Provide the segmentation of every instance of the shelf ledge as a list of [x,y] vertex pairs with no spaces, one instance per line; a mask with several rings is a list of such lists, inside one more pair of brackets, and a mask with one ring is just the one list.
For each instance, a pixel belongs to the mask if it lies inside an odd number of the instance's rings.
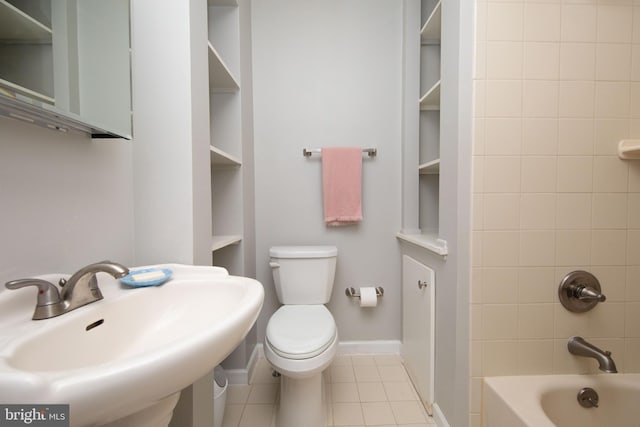
[[422,175],[438,175],[440,171],[440,159],[435,159],[433,160],[420,165],[419,168],[419,173]]
[[441,38],[441,1],[438,2],[433,9],[429,17],[422,28],[420,33],[422,42],[434,42],[432,41],[440,42]]
[[443,239],[440,239],[436,233],[432,233],[412,234],[399,232],[396,236],[397,238],[428,250],[438,255],[445,257],[448,255],[447,241]]
[[640,139],[630,139],[626,140],[621,140],[618,145],[618,155],[620,159],[633,160],[640,159]]
[[240,87],[236,79],[211,43],[208,41],[209,82],[209,90],[213,92],[218,91],[224,91],[228,92],[233,91],[237,91]]
[[242,162],[236,157],[216,147],[211,145],[210,148],[211,164],[215,166],[241,166]]
[[419,102],[421,110],[428,110],[435,111],[440,110],[440,90],[441,82],[439,79],[427,92],[426,94],[421,97]]
[[34,43],[41,43],[52,44],[52,30],[47,26],[22,11],[11,4],[4,0],[0,0],[0,37],[5,43],[7,40]]
[[212,236],[212,244],[211,248],[212,252],[216,251],[223,248],[231,245],[238,244],[242,239],[242,235],[222,235],[218,236]]

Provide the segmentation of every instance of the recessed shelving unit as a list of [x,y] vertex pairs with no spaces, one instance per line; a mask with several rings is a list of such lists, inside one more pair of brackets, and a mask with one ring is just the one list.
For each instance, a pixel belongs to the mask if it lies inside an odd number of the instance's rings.
[[214,167],[217,166],[232,166],[230,167],[239,166],[242,164],[240,160],[234,156],[214,146],[210,146],[211,159],[211,163]]
[[52,38],[52,30],[47,26],[22,11],[4,0],[0,0],[0,39],[7,40],[14,42],[43,43],[51,44]]
[[239,84],[234,76],[211,43],[208,43],[209,71],[209,78],[210,90],[217,91],[233,91],[239,89]]
[[212,236],[212,244],[211,248],[212,252],[214,252],[230,245],[237,244],[242,240],[242,235],[221,235],[217,236]]
[[440,159],[434,159],[434,160],[424,163],[419,166],[419,173],[422,175],[428,175],[432,174],[435,175],[439,174],[440,166]]
[[440,89],[441,83],[439,79],[420,99],[420,109],[422,110],[435,111],[440,110]]
[[441,36],[441,1],[439,1],[434,7],[430,15],[423,26],[421,30],[421,39],[422,43],[439,43]]

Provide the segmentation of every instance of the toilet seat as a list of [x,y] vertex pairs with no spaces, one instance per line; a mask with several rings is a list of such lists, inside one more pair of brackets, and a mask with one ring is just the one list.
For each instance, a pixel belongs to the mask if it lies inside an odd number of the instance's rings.
[[324,305],[284,305],[271,316],[266,329],[266,341],[274,352],[281,357],[293,360],[310,359],[322,353],[335,341],[337,334],[337,329],[332,315]]

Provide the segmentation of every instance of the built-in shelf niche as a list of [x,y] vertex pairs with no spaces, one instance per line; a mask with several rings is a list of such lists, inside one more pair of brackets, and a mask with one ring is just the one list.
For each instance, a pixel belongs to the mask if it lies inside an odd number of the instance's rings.
[[426,20],[420,32],[421,36],[421,41],[423,44],[434,43],[439,43],[441,38],[441,1],[438,1],[431,11],[430,15]]

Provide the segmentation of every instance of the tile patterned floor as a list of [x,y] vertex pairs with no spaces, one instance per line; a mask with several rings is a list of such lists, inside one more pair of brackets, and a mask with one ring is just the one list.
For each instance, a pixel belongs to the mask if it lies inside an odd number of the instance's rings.
[[[426,427],[435,425],[433,419],[427,415],[409,379],[398,355],[368,355],[366,356],[337,356],[333,364],[324,372],[328,406],[327,420],[329,426],[354,427],[374,426],[387,427]],[[278,379],[271,376],[271,368],[265,359],[259,359],[250,385],[230,385],[228,392],[223,427],[274,427],[276,410],[279,396]]]

